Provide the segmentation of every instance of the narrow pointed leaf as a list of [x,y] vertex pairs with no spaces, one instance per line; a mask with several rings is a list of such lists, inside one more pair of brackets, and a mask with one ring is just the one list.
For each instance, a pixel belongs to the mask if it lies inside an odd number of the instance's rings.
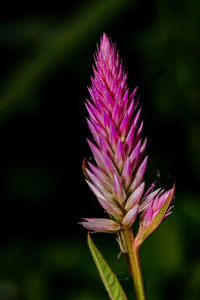
[[125,293],[116,276],[113,272],[108,264],[100,252],[95,245],[89,233],[88,234],[88,245],[95,263],[99,272],[100,276],[107,291],[111,300],[127,300],[126,294]]

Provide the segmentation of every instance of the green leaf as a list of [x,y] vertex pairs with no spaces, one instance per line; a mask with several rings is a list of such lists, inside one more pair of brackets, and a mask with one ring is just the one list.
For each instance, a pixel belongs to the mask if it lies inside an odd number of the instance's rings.
[[95,245],[89,233],[88,234],[88,245],[92,255],[95,263],[99,272],[100,276],[107,291],[111,300],[127,300],[127,298],[124,291],[117,278],[104,258]]

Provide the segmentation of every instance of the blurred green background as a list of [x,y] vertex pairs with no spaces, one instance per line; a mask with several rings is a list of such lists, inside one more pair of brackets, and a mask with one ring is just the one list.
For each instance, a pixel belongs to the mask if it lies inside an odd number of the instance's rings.
[[[81,169],[82,159],[91,155],[85,139],[89,134],[85,119],[86,115],[84,100],[88,96],[87,87],[90,83],[94,51],[102,33],[106,32],[116,42],[128,74],[128,83],[131,89],[138,85],[143,108],[144,128],[144,135],[148,137],[148,151],[150,158],[147,173],[147,184],[155,180],[166,189],[176,181],[176,195],[174,212],[145,242],[141,249],[141,256],[148,297],[149,300],[174,299],[188,300],[200,299],[200,194],[199,190],[200,170],[200,120],[199,116],[200,102],[199,73],[200,33],[200,2],[196,0],[153,0],[110,0],[92,1],[57,2],[52,4],[38,3],[7,5],[0,11],[0,52],[1,56],[0,83],[0,186],[1,199],[0,221],[0,300],[97,300],[108,299],[86,244],[86,230],[76,223],[83,217],[96,217],[105,215],[86,185]],[[94,240],[118,276],[130,299],[135,299],[130,278],[123,258],[117,259],[119,250],[114,236],[96,234]]]

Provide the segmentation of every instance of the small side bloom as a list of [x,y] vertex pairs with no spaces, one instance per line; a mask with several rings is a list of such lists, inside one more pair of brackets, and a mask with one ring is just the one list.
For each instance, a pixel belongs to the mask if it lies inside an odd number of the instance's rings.
[[[172,208],[171,203],[174,197],[175,188],[174,184],[173,188],[165,192],[162,192],[158,193],[158,190],[154,192],[152,192],[149,196],[150,201],[147,201],[148,197],[147,195],[146,200],[146,206],[140,216],[140,224],[138,233],[135,241],[138,246],[152,233],[167,216],[171,214],[171,212]],[[151,196],[154,194],[154,197]]]

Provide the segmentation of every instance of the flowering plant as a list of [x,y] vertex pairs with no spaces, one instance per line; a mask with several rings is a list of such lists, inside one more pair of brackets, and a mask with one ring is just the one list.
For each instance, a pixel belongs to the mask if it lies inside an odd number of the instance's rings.
[[[142,138],[143,123],[140,119],[141,109],[139,105],[139,97],[136,97],[137,88],[130,94],[127,85],[127,75],[124,71],[123,66],[115,46],[107,36],[103,33],[95,58],[94,77],[91,77],[92,86],[88,89],[91,100],[86,100],[86,106],[89,116],[87,120],[89,128],[93,137],[93,141],[88,140],[96,164],[86,163],[84,159],[83,168],[87,183],[108,215],[108,218],[86,218],[80,223],[90,231],[95,232],[116,233],[121,251],[126,257],[130,273],[132,277],[137,297],[137,299],[145,299],[145,292],[139,256],[139,248],[143,242],[171,212],[172,207],[171,203],[173,199],[175,186],[165,192],[162,188],[155,189],[155,184],[152,184],[149,188],[145,189],[144,175],[146,170],[148,157],[145,152],[147,140]],[[88,236],[88,243],[102,279],[111,299],[126,299],[126,295],[122,289],[120,284],[108,265],[100,254],[89,235]],[[134,222],[139,216],[139,228],[136,234],[133,233],[132,226]]]

